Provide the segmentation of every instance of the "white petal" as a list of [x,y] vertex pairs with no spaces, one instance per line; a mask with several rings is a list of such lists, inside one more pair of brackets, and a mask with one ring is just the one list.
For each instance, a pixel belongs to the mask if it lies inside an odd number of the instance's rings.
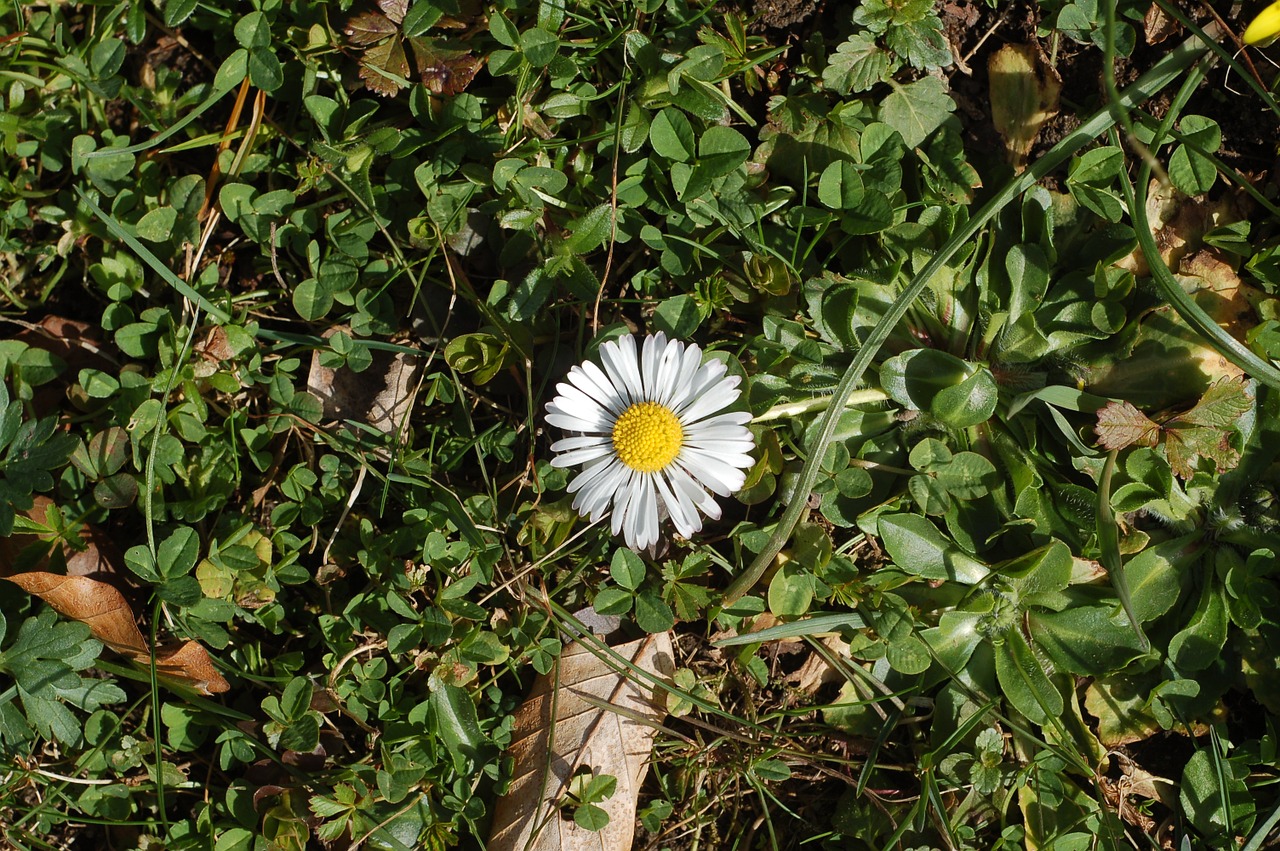
[[752,415],[746,411],[729,411],[699,420],[697,423],[690,423],[686,426],[686,430],[693,428],[725,426],[726,425],[744,426],[752,421]]
[[558,389],[561,393],[552,401],[561,412],[589,422],[605,421],[616,419],[616,415],[611,413],[597,401],[578,388],[567,384],[559,384]]
[[[752,441],[725,441],[721,440],[705,441],[686,440],[681,444],[685,447],[707,453],[736,466],[743,466],[733,463],[732,459],[750,459],[750,454],[755,447]],[[755,463],[753,459],[750,464],[744,465],[749,467]]]
[[575,499],[572,506],[582,514],[590,513],[592,522],[599,520],[609,509],[620,482],[624,479],[628,471],[625,465],[614,462],[605,472],[583,487]]
[[611,524],[612,534],[617,535],[621,532],[631,506],[637,493],[636,472],[624,467],[626,473],[620,480],[613,494],[613,510]]
[[671,408],[671,398],[676,391],[684,350],[684,345],[677,341],[671,341],[664,350],[659,364],[656,382],[657,393],[654,399],[666,407]]
[[612,448],[608,446],[599,446],[595,447],[588,447],[569,451],[555,457],[550,461],[553,467],[562,468],[592,461],[598,458],[612,454]]
[[610,445],[611,441],[610,437],[605,435],[593,435],[591,436],[575,436],[563,438],[553,443],[550,448],[554,452],[562,452],[585,448],[589,446]]
[[754,442],[754,438],[749,430],[739,425],[702,422],[683,426],[684,437],[688,440],[717,440],[740,441],[744,440]]
[[628,406],[639,401],[644,401],[643,392],[636,356],[634,338],[628,336],[604,343],[600,349],[601,363],[604,370],[619,393],[621,400]]
[[699,485],[678,465],[671,465],[664,471],[675,490],[695,504],[704,514],[713,519],[719,519],[721,515],[721,510],[715,498]]
[[668,401],[668,406],[674,409],[688,404],[691,389],[700,369],[702,358],[700,347],[691,344],[684,352],[681,361],[678,366],[677,376],[673,383],[671,394]]
[[656,400],[659,392],[659,388],[657,372],[660,359],[667,346],[667,341],[664,332],[659,332],[655,335],[646,336],[641,348],[640,369],[642,380],[642,388],[646,398]]
[[718,382],[707,388],[682,409],[675,411],[682,423],[695,423],[704,418],[723,410],[737,400],[740,395],[737,385],[736,376],[728,378],[721,378]]
[[570,371],[569,377],[576,386],[616,416],[626,408],[617,390],[604,372],[595,363],[586,362]]
[[737,468],[747,469],[754,465],[755,460],[745,453],[737,453],[715,449],[706,449],[694,446],[688,446],[682,449],[680,457],[689,459],[688,467],[696,467],[696,465],[707,461],[711,461]]
[[636,549],[644,549],[655,543],[658,539],[659,520],[654,486],[651,477],[641,476],[638,481],[639,491],[632,504],[630,514],[635,515],[637,525],[633,528],[638,529]]
[[701,484],[722,497],[728,496],[741,488],[745,480],[745,473],[715,456],[695,449],[682,449],[677,460],[686,471]]
[[615,458],[607,458],[586,467],[570,481],[567,489],[568,493],[576,493],[603,475],[609,467],[621,464]]
[[594,420],[587,420],[561,412],[558,408],[554,407],[554,403],[549,403],[548,408],[548,413],[545,419],[547,423],[569,432],[602,433],[607,433],[612,429],[613,419],[606,420],[602,411],[602,418]]
[[666,507],[678,532],[684,537],[688,537],[699,530],[702,525],[696,506],[692,500],[677,492],[669,482],[665,475],[660,474],[653,477],[659,496]]

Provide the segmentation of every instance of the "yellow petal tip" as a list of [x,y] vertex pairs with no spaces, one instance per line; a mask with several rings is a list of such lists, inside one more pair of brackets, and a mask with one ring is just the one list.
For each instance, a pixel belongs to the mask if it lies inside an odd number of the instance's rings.
[[1250,22],[1241,39],[1247,44],[1254,45],[1270,41],[1280,34],[1280,2],[1276,2],[1267,7]]

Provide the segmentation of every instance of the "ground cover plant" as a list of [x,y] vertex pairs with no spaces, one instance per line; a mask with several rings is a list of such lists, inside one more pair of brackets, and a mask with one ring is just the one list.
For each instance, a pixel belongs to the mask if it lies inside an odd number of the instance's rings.
[[[1280,818],[1276,720],[1280,710],[1280,423],[1280,252],[1273,49],[1237,43],[1256,9],[1195,2],[687,0],[265,0],[232,4],[140,2],[13,4],[0,19],[0,318],[0,845],[22,848],[494,848],[529,818],[516,795],[537,768],[512,742],[607,747],[594,711],[642,743],[651,765],[579,761],[550,814],[567,846],[665,848],[1267,848]],[[651,528],[592,521],[575,510],[573,438],[547,414],[571,369],[657,335],[696,346],[741,396],[723,399],[725,429],[745,423],[754,447],[737,492]]]

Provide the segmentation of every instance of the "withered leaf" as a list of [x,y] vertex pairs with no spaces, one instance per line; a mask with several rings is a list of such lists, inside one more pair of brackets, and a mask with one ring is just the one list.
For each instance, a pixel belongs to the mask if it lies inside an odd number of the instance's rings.
[[359,77],[365,81],[365,86],[379,95],[393,96],[408,84],[409,67],[402,40],[398,36],[367,48],[361,62]]
[[[121,593],[111,585],[85,576],[68,576],[40,571],[34,571],[5,577],[11,582],[43,600],[65,617],[85,623],[95,637],[113,650],[141,664],[149,664],[150,655],[146,640],[138,628],[131,608]],[[207,695],[228,691],[229,685],[213,665],[205,649],[195,641],[188,641],[172,651],[156,654],[157,671],[163,676]]]
[[1233,433],[1240,419],[1253,405],[1244,381],[1241,377],[1232,379],[1221,379],[1213,383],[1194,407],[1186,412],[1156,423],[1128,402],[1111,402],[1098,411],[1095,429],[1101,445],[1108,449],[1121,449],[1134,445],[1155,447],[1163,435],[1167,458],[1174,474],[1185,480],[1193,475],[1198,457],[1212,460],[1219,473],[1235,467],[1239,460],[1239,451],[1232,443]]
[[1189,411],[1172,419],[1164,424],[1168,460],[1175,474],[1184,479],[1192,475],[1198,456],[1214,461],[1217,472],[1223,472],[1234,467],[1239,462],[1239,451],[1231,444],[1232,430],[1240,418],[1251,407],[1251,399],[1246,391],[1243,377],[1231,380],[1220,380],[1211,385],[1197,405]]
[[413,76],[405,45],[408,41],[417,75],[436,96],[453,96],[464,90],[474,78],[483,63],[467,49],[450,46],[445,40],[427,37],[406,38],[401,26],[408,8],[407,0],[378,0],[382,12],[362,12],[349,19],[345,31],[352,45],[365,49],[360,60],[359,75],[368,89],[382,96],[393,96],[410,83]]
[[410,42],[421,79],[433,94],[440,96],[453,96],[465,90],[480,69],[482,62],[465,49],[447,47],[442,40],[414,38]]
[[[513,778],[507,793],[495,806],[488,851],[587,851],[627,851],[633,840],[639,788],[647,771],[656,726],[666,715],[665,698],[640,677],[601,652],[576,643],[566,648],[555,671],[538,679],[527,699],[516,712],[510,752],[514,760]],[[562,810],[572,777],[583,767],[597,776],[612,775],[618,784],[613,795],[600,804],[610,819],[600,831],[586,831]],[[669,676],[674,667],[670,634],[663,632],[611,649],[641,671]]]
[[398,24],[402,22],[408,10],[409,0],[377,0],[379,7],[387,17]]
[[1039,49],[1033,45],[1006,45],[990,57],[988,65],[990,98],[993,122],[1005,142],[1010,161],[1020,169],[1044,123],[1057,113],[1061,83],[1056,71],[1041,57]]
[[358,46],[365,46],[373,44],[395,35],[399,32],[399,25],[384,15],[373,12],[365,12],[353,16],[348,22],[345,32],[351,42]]
[[1134,445],[1154,447],[1158,441],[1160,426],[1127,401],[1121,402],[1110,402],[1097,412],[1097,423],[1095,429],[1101,445],[1110,450],[1118,450]]

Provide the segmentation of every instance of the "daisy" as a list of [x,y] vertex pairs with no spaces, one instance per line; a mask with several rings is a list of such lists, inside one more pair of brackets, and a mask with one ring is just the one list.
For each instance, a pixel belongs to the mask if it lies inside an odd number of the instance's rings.
[[716,520],[722,513],[711,492],[724,498],[743,487],[754,438],[745,426],[751,419],[749,412],[723,411],[740,396],[737,376],[727,376],[724,364],[713,359],[703,363],[700,347],[669,340],[662,333],[646,336],[639,352],[632,336],[604,343],[600,349],[601,367],[589,361],[571,369],[565,382],[557,385],[558,395],[547,406],[547,422],[573,434],[552,444],[554,467],[585,466],[567,488],[576,495],[572,506],[595,523],[612,508],[612,534],[622,533],[628,546],[640,551],[657,543],[661,518],[669,516],[680,535],[689,537],[703,526],[699,511]]

